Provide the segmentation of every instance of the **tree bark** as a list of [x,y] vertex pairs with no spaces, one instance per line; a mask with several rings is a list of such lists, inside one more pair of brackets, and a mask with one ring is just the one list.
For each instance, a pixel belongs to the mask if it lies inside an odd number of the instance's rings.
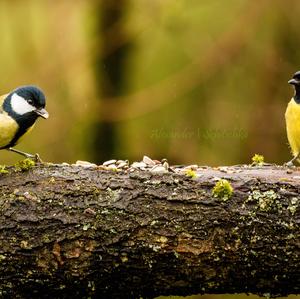
[[[183,173],[153,173],[147,170],[112,171],[101,167],[87,168],[79,166],[57,165],[40,165],[24,173],[11,168],[8,174],[0,174],[0,293],[3,298],[151,298],[161,295],[184,295],[204,293],[249,293],[277,296],[299,293],[300,280],[299,239],[299,228],[300,216],[299,203],[300,175],[299,171],[276,166],[260,167],[240,166],[224,168],[199,167],[195,178],[188,177]],[[212,190],[219,178],[226,178],[233,186],[233,194],[229,199],[212,196]]]

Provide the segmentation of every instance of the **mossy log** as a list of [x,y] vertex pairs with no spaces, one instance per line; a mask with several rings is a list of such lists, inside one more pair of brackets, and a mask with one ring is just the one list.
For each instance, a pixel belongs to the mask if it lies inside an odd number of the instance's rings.
[[[91,168],[63,165],[38,165],[24,172],[10,168],[8,173],[0,174],[0,243],[0,286],[1,298],[150,298],[160,295],[184,295],[206,293],[250,293],[275,296],[299,293],[300,281],[299,231],[300,213],[300,171],[275,166],[257,167],[240,166],[221,168],[198,167],[192,175],[190,171],[179,173],[170,172],[159,174],[144,170],[111,171],[98,167]],[[220,178],[229,181],[233,192],[222,193],[219,186],[213,190]]]

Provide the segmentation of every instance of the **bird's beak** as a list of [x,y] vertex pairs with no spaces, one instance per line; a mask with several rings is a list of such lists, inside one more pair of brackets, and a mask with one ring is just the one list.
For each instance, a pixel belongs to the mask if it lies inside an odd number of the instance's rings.
[[299,82],[298,80],[293,78],[294,79],[289,80],[288,83],[292,85],[296,85],[300,84],[300,80]]
[[42,117],[42,118],[47,119],[49,117],[49,113],[43,108],[41,108],[36,110],[35,109],[35,113]]

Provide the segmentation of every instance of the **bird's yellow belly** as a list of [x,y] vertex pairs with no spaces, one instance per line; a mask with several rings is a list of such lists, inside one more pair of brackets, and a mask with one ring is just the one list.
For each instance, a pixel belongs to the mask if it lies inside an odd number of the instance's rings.
[[287,133],[288,140],[291,148],[292,154],[295,156],[299,154],[300,150],[300,104],[298,104],[292,99],[289,103],[285,114]]
[[0,148],[7,146],[14,137],[19,127],[17,123],[11,118],[6,114],[0,114]]

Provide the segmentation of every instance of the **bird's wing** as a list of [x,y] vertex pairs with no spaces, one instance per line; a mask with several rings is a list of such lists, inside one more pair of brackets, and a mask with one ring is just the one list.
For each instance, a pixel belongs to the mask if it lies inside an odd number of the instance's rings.
[[5,99],[8,95],[9,94],[5,94],[5,95],[0,96],[0,113],[4,112],[3,111],[3,103]]

